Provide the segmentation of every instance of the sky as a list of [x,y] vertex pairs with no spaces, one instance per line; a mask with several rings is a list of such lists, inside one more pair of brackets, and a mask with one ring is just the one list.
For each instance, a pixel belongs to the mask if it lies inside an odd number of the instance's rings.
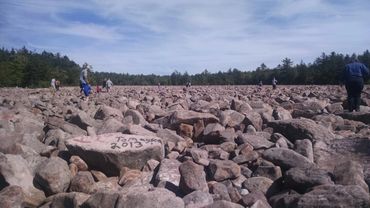
[[272,68],[276,67],[286,56],[297,64],[301,62],[311,63],[323,53],[329,53],[333,51],[344,54],[361,53],[370,48],[370,23],[369,18],[370,0],[188,0],[29,0],[0,0],[0,47],[19,49],[25,47],[36,52],[46,51],[66,55],[80,65],[86,62],[92,65],[94,71],[113,72],[135,74],[155,74],[164,75],[171,74],[175,70],[192,74],[200,73],[206,69],[210,72],[227,71],[230,67],[244,71],[254,70],[263,63]]

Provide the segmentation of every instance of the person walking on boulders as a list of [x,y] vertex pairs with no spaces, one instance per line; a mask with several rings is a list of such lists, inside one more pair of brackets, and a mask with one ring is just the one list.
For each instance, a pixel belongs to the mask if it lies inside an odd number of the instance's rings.
[[345,68],[342,79],[345,85],[346,90],[347,92],[347,96],[348,108],[349,112],[355,111],[359,111],[360,109],[361,93],[364,87],[364,79],[366,79],[369,75],[369,69],[363,64],[358,61],[357,58],[354,58],[351,63],[346,65]]

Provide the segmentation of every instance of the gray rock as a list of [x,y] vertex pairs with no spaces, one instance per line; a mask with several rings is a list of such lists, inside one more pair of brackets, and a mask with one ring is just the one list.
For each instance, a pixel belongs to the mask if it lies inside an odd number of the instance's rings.
[[21,156],[17,155],[12,155],[4,154],[0,153],[0,178],[5,181],[1,182],[7,184],[11,186],[18,186],[22,188],[25,197],[24,201],[26,205],[31,206],[36,206],[40,205],[45,198],[45,194],[40,190],[34,187],[33,180],[33,175],[29,169],[25,160]]
[[244,121],[246,125],[253,125],[256,129],[257,131],[261,131],[262,129],[263,120],[262,119],[259,113],[258,113],[254,111],[249,111],[249,112],[245,114],[245,121]]
[[119,197],[119,193],[107,191],[103,192],[99,192],[92,195],[85,201],[82,205],[83,208],[115,208],[116,205]]
[[130,135],[117,133],[99,135],[96,137],[79,137],[67,140],[66,144],[70,153],[79,156],[87,163],[90,168],[102,171],[109,176],[118,175],[119,171],[122,167],[126,167],[136,169],[142,169],[148,160],[153,159],[160,161],[164,158],[164,146],[162,140],[157,137],[153,137],[134,135]]
[[211,195],[208,193],[198,190],[196,191],[194,191],[183,197],[183,199],[186,208],[201,208],[205,206],[209,205],[213,203],[213,199]]
[[333,173],[335,178],[335,182],[336,184],[345,185],[357,185],[361,187],[367,192],[369,192],[369,188],[365,181],[364,182],[364,177],[363,168],[361,164],[355,161],[348,160],[341,163],[335,166]]
[[98,129],[97,134],[100,135],[100,134],[113,133],[122,131],[124,127],[123,123],[114,118],[109,118],[109,117],[104,121],[103,125],[99,128]]
[[225,185],[221,183],[216,183],[209,185],[210,191],[210,193],[214,194],[219,195],[219,199],[222,200],[231,201],[230,194],[229,196],[228,190],[226,186],[227,185]]
[[308,158],[310,162],[314,162],[314,156],[312,143],[311,141],[307,139],[302,139],[304,140],[296,140],[295,143],[295,151]]
[[[163,159],[160,164],[160,166],[158,172],[156,176],[156,180],[157,186],[162,187],[171,186],[171,185],[177,188],[179,187],[181,175],[180,174],[179,167],[181,164],[178,160]],[[169,184],[166,183],[171,183]]]
[[204,208],[243,208],[243,206],[239,204],[223,200],[217,200],[219,201],[215,201],[211,204],[207,206],[203,207]]
[[241,174],[241,170],[239,164],[238,166],[235,162],[228,160],[210,160],[210,163],[207,169],[207,171],[210,177],[211,178],[217,181],[222,181],[228,179],[234,179],[240,176]]
[[266,194],[267,190],[269,189],[273,182],[271,179],[264,177],[253,177],[246,179],[243,184],[243,188],[245,188],[249,190],[251,192],[256,192],[260,191],[265,194]]
[[25,198],[25,196],[21,187],[17,186],[8,186],[1,190],[0,195],[0,207],[5,208],[21,208],[25,206],[24,202]]
[[285,173],[284,179],[286,187],[293,189],[301,193],[303,193],[310,188],[321,185],[330,185],[334,184],[331,178],[331,174],[328,172],[324,170],[312,167],[308,168],[292,168],[286,172]]
[[47,195],[52,195],[58,193],[64,192],[68,189],[71,179],[71,174],[67,162],[57,157],[51,157],[51,158],[42,163],[36,171],[35,178],[34,177],[35,182],[42,188]]
[[126,117],[131,116],[133,120],[134,125],[135,124],[144,126],[147,122],[143,116],[139,111],[130,109],[126,111],[124,116]]
[[174,208],[172,207],[185,208],[184,202],[181,198],[177,197],[172,192],[162,188],[155,188],[155,189],[145,192],[130,191],[130,192],[124,195],[121,195],[116,205],[116,208],[123,208],[127,207],[138,208],[144,208],[148,207],[155,208]]
[[208,152],[205,150],[200,149],[196,148],[191,148],[189,152],[190,155],[196,163],[201,165],[208,166],[209,162],[208,157]]
[[69,122],[76,125],[82,129],[87,130],[87,127],[92,127],[97,125],[97,124],[93,118],[92,118],[86,113],[82,111],[78,111],[78,112],[70,117]]
[[281,177],[282,176],[282,172],[280,167],[278,166],[258,166],[256,170],[253,172],[253,176],[260,176],[264,177],[269,178],[274,181]]
[[227,127],[231,127],[233,128],[241,124],[244,120],[245,116],[242,114],[236,111],[232,110],[224,110],[226,111],[222,111],[220,117],[220,122],[223,126]]
[[87,194],[75,192],[72,192],[68,193],[60,193],[53,196],[52,197],[51,202],[49,206],[51,208],[67,207],[74,208],[79,208],[89,197],[89,195]]
[[206,174],[205,174],[203,166],[195,164],[195,163],[191,161],[187,161],[183,163],[182,163],[179,168],[181,176],[180,181],[180,187],[182,191],[186,194],[188,194],[194,191],[198,190],[208,192],[208,188],[206,180]]
[[73,177],[70,183],[69,191],[76,192],[80,192],[88,194],[90,193],[92,185],[94,184],[94,180],[92,175],[90,172],[86,171],[79,171],[76,176]]
[[248,143],[252,145],[254,149],[266,149],[271,147],[275,145],[275,144],[269,141],[263,137],[257,135],[243,134],[238,136],[237,141],[239,144],[242,143]]
[[[121,190],[121,186],[119,184],[117,177],[111,177],[99,181],[93,184],[90,189],[90,194],[93,194],[101,192],[108,192],[106,191],[113,192],[117,192]],[[132,185],[137,185],[135,184],[129,184]],[[139,180],[141,179],[143,178],[139,178]],[[141,182],[140,185],[142,185]],[[150,178],[151,180],[151,177]]]
[[221,143],[222,140],[220,136],[221,134],[221,132],[225,131],[225,128],[218,123],[209,123],[205,128],[203,132],[203,141],[207,144],[217,144]]
[[178,125],[182,123],[190,124],[192,125],[198,121],[199,120],[203,120],[207,126],[208,123],[214,123],[219,122],[219,119],[213,115],[209,113],[200,113],[192,111],[175,111],[170,117],[170,123],[173,125]]
[[295,167],[297,167],[306,168],[314,165],[314,163],[310,162],[307,158],[299,154],[292,150],[283,148],[272,148],[263,152],[262,157],[263,155],[263,158],[274,163],[275,165],[279,166],[283,169],[289,169]]
[[109,118],[114,118],[118,120],[122,120],[123,116],[122,112],[120,110],[104,105],[99,108],[94,117],[96,119],[105,120]]
[[273,121],[268,123],[268,126],[273,128],[274,132],[278,132],[282,134],[286,137],[291,141],[294,141],[298,139],[308,139],[312,141],[321,140],[331,140],[335,138],[334,134],[331,131],[324,127],[315,123],[315,122],[309,119],[305,119],[304,118],[300,119],[282,120],[277,121]]
[[303,195],[298,201],[295,207],[300,208],[323,207],[327,208],[348,207],[365,208],[370,207],[370,202],[368,193],[358,186],[326,185],[316,187],[311,191]]

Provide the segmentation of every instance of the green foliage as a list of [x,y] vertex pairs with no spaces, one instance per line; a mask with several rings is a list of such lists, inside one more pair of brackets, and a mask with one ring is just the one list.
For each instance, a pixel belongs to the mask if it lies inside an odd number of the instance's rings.
[[[295,65],[292,60],[288,58],[284,58],[280,64],[274,68],[269,68],[263,63],[254,71],[241,71],[235,68],[231,68],[224,72],[210,73],[206,68],[203,72],[194,75],[190,75],[186,72],[182,73],[176,70],[172,74],[160,76],[152,74],[148,75],[139,74],[133,75],[121,73],[97,72],[90,69],[88,77],[90,84],[95,85],[102,85],[104,78],[110,78],[115,85],[156,85],[159,83],[162,85],[185,85],[188,81],[195,85],[235,85],[258,84],[260,80],[265,84],[270,84],[274,76],[277,79],[279,84],[305,85],[310,84],[336,84],[340,83],[340,77],[345,65],[350,62],[351,58],[356,57],[369,68],[370,64],[370,53],[367,49],[363,54],[357,56],[356,54],[348,55],[340,54],[333,52],[328,55],[324,53],[311,64],[300,63]],[[80,66],[66,56],[61,56],[59,53],[55,54],[47,52],[37,53],[30,51],[24,47],[19,50],[14,50],[0,49],[0,87],[48,87],[52,78],[58,79],[63,86],[77,86],[79,83]]]
[[30,51],[24,47],[19,50],[13,50],[0,49],[0,87],[13,87],[17,86],[22,87],[49,87],[51,79],[54,78],[60,81],[63,86],[71,85],[78,85],[79,79],[80,67],[66,56],[62,56],[58,53],[54,54],[43,51],[41,54]]

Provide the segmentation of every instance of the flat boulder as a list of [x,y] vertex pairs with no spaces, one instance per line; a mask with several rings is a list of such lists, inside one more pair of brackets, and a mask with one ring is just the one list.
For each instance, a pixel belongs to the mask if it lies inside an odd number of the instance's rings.
[[182,123],[191,124],[191,125],[195,124],[198,120],[202,120],[206,123],[204,124],[213,123],[219,122],[219,119],[215,116],[213,114],[207,113],[201,113],[193,111],[179,110],[181,111],[175,111],[170,117],[170,124],[173,125],[179,125]]
[[283,169],[288,169],[296,167],[306,168],[311,166],[314,165],[309,159],[294,151],[289,149],[283,148],[272,148],[263,152],[262,157],[267,160],[270,161],[276,165],[281,167]]
[[82,136],[67,140],[66,145],[71,154],[79,156],[87,163],[90,168],[102,171],[109,176],[118,175],[121,168],[126,167],[133,169],[141,169],[144,167],[148,160],[153,159],[160,161],[164,158],[164,146],[161,138],[150,136],[134,135],[118,133],[110,133],[94,136]]
[[329,172],[318,168],[312,167],[308,167],[310,168],[291,168],[290,170],[286,171],[284,176],[285,186],[289,188],[293,189],[301,193],[303,193],[310,188],[320,185],[332,185],[335,183],[331,180],[331,176]]
[[317,207],[334,208],[341,207],[366,208],[370,207],[369,194],[364,190],[361,187],[352,185],[351,186],[333,185],[324,185],[315,187],[312,191],[307,193],[300,197],[295,207],[300,208],[308,208]]
[[300,119],[280,120],[276,121],[272,121],[268,123],[268,126],[273,128],[275,133],[276,132],[281,133],[291,141],[293,141],[293,142],[298,139],[308,139],[312,141],[321,140],[331,140],[335,138],[335,136],[329,129],[317,124],[312,120],[303,118]]
[[144,208],[148,207],[155,208],[174,208],[172,207],[180,208],[184,208],[185,206],[184,202],[181,198],[177,197],[174,193],[166,189],[162,188],[155,188],[155,189],[147,191],[130,190],[127,194],[121,195],[115,207],[117,208],[134,207],[140,207]]

